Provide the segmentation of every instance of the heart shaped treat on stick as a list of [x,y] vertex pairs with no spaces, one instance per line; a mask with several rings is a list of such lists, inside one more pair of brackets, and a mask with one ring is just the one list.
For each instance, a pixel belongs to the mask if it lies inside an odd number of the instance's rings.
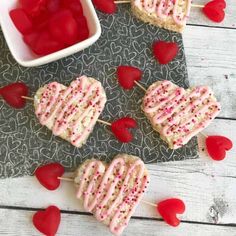
[[85,76],[83,76],[73,81],[68,87],[56,82],[50,83],[39,89],[34,98],[35,112],[41,124],[46,126],[56,135],[68,141],[73,145],[80,148],[86,141],[97,121],[99,116],[103,110],[106,102],[106,95],[104,89],[99,81]]
[[177,218],[177,214],[183,214],[185,210],[185,205],[183,201],[179,199],[174,198],[170,198],[160,202],[157,205],[157,209],[160,214],[166,223],[170,225],[175,227],[179,225],[180,224],[180,220]]
[[103,110],[106,102],[106,95],[101,83],[94,79],[82,76],[71,83],[69,87],[63,85],[56,82],[52,82],[39,89],[38,90],[33,98],[26,96],[28,92],[28,88],[26,86],[26,92],[22,89],[25,85],[21,83],[11,84],[0,89],[0,93],[7,101],[12,106],[18,108],[25,104],[26,100],[34,101],[36,117],[37,116],[41,124],[46,126],[53,131],[53,134],[61,137],[77,147],[81,147],[86,141],[97,121],[100,123],[111,126],[114,134],[121,142],[127,142],[131,141],[133,137],[127,128],[133,128],[136,126],[136,122],[131,118],[124,117],[112,123],[97,118]]
[[113,133],[118,140],[122,142],[127,143],[133,140],[133,136],[129,130],[130,128],[134,128],[137,127],[137,123],[136,122],[133,118],[128,117],[124,117],[112,122],[111,127],[111,129]]
[[93,159],[85,161],[78,169],[74,180],[76,185],[78,188],[77,193],[77,197],[83,201],[83,204],[86,211],[93,213],[97,220],[100,221],[109,226],[111,232],[116,235],[120,235],[127,225],[130,219],[142,197],[142,196],[146,189],[149,179],[147,170],[142,160],[137,157],[124,154],[120,154],[115,157],[109,165],[97,160]]
[[167,64],[175,58],[178,52],[179,48],[178,49],[178,44],[174,42],[173,42],[158,41],[153,43],[153,52],[155,57],[161,65],[162,64]]
[[215,0],[208,2],[202,9],[203,13],[211,20],[215,22],[219,23],[223,21],[225,17],[225,13],[224,11],[226,7],[226,2],[223,0]]
[[156,26],[170,30],[178,32],[182,32],[185,27],[186,22],[189,17],[191,5],[191,0],[186,0],[182,1],[178,0],[173,1],[165,0],[155,0],[151,1],[147,0],[131,0],[131,5],[132,11],[136,17],[144,21],[145,22],[150,23]]
[[226,155],[226,151],[230,150],[233,146],[233,144],[231,140],[226,137],[222,136],[208,136],[206,139],[206,146],[208,153],[212,158],[214,160],[219,161],[224,159]]
[[27,96],[28,96],[29,90],[27,86],[24,83],[20,82],[16,82],[0,88],[0,94],[2,97],[6,102],[6,103],[15,108],[19,109],[24,107],[26,103],[25,99],[22,97]]
[[135,67],[129,66],[119,66],[117,69],[117,75],[119,83],[124,89],[128,89],[128,90],[133,88],[135,84],[135,82],[140,80],[142,76],[142,71],[139,69]]
[[60,211],[56,206],[50,206],[45,210],[41,210],[36,212],[33,217],[33,223],[36,229],[45,235],[49,236],[53,236],[55,235],[57,231],[61,220],[61,216]]
[[57,163],[51,163],[37,168],[35,172],[35,175],[38,180],[43,186],[49,190],[54,190],[58,188],[60,184],[60,179],[57,177],[61,177],[64,173],[64,168],[61,164]]
[[160,135],[163,140],[166,141],[171,149],[176,149],[181,147],[189,141],[192,137],[196,135],[209,125],[214,118],[216,117],[220,110],[220,106],[209,87],[203,86],[199,86],[187,89],[181,88],[169,81],[158,81],[151,85],[148,89],[143,99],[142,108],[145,114],[150,121],[153,127]]

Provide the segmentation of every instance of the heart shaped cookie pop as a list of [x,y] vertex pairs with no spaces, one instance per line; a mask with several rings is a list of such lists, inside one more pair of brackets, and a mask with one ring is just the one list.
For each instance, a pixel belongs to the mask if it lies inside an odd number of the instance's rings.
[[68,87],[56,82],[50,83],[38,90],[34,98],[35,112],[41,124],[46,126],[56,135],[68,141],[73,145],[80,148],[86,141],[97,121],[99,116],[103,110],[106,102],[106,97],[104,89],[99,81],[83,76],[73,81]]
[[82,199],[85,210],[93,213],[97,220],[100,221],[109,226],[111,232],[116,235],[120,235],[128,223],[137,206],[140,201],[148,183],[148,173],[143,162],[137,157],[124,154],[121,154],[116,156],[114,160],[108,165],[98,160],[92,159],[93,160],[88,160],[81,165],[77,171],[75,179],[75,183],[78,187],[77,194],[77,198]]
[[158,81],[151,85],[148,89],[144,97],[142,107],[143,111],[150,121],[154,129],[159,132],[162,139],[168,143],[170,148],[175,149],[179,148],[185,144],[194,136],[200,132],[211,123],[212,120],[216,117],[220,110],[220,106],[209,87],[203,86],[194,87],[186,90],[176,85],[169,81]]

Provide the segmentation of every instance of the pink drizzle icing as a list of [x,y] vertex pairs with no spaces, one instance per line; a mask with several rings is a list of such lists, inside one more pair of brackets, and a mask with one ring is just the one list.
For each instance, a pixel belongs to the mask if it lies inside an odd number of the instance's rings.
[[[141,199],[142,195],[148,184],[148,176],[144,175],[145,168],[143,163],[139,158],[131,165],[127,168],[124,158],[119,157],[114,160],[106,170],[102,162],[95,160],[90,162],[85,168],[82,176],[80,180],[79,187],[77,193],[77,198],[84,197],[84,208],[91,213],[93,211],[96,218],[100,221],[105,221],[109,216],[111,219],[109,228],[110,227],[111,232],[116,235],[120,235],[128,223],[136,207]],[[136,178],[133,186],[129,186],[131,178]],[[110,177],[114,175],[114,179]]]
[[[82,76],[71,83],[69,87],[63,89],[61,84],[54,82],[48,84],[45,89],[40,100],[35,113],[39,120],[42,125],[46,125],[52,121],[52,131],[54,135],[60,135],[67,131],[72,144],[76,146],[81,146],[81,142],[88,136],[96,122],[105,105],[106,100],[105,96],[102,96],[102,88],[101,84],[97,81],[91,83],[86,76]],[[88,125],[84,125],[83,121],[92,111],[92,115]],[[77,116],[80,109],[84,109],[82,114],[78,117]],[[81,132],[78,127],[83,127]]]
[[198,133],[207,126],[216,117],[220,110],[220,104],[211,98],[212,94],[211,90],[207,87],[203,86],[196,87],[192,89],[190,93],[186,93],[184,89],[179,87],[175,85],[169,81],[162,81],[159,85],[150,87],[147,92],[144,98],[143,105],[145,113],[149,114],[153,114],[151,121],[153,125],[158,125],[161,131],[160,132],[163,136],[168,137],[175,135],[182,136],[173,142],[175,148],[177,148],[188,142],[192,137]]
[[184,0],[187,1],[187,6],[185,12],[185,14],[178,10],[182,7],[180,6],[179,5],[179,0],[135,0],[135,4],[139,9],[143,9],[148,13],[156,13],[158,17],[162,18],[160,19],[165,19],[172,14],[173,20],[174,20],[176,24],[181,25],[185,24],[188,17],[189,17],[191,5],[191,0]]

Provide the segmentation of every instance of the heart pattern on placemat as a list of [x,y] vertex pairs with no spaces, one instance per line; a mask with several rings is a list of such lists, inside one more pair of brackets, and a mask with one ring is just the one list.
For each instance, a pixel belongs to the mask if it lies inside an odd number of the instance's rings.
[[[132,65],[143,69],[142,83],[146,88],[154,82],[158,80],[168,79],[178,85],[186,88],[188,85],[187,72],[181,35],[146,24],[133,17],[128,4],[120,4],[117,8],[117,13],[109,16],[97,11],[102,27],[102,35],[96,43],[83,51],[47,65],[33,68],[24,68],[17,64],[12,57],[5,42],[3,35],[0,32],[0,47],[1,53],[0,64],[1,86],[7,85],[11,81],[25,82],[30,88],[30,96],[32,97],[39,87],[54,81],[68,86],[72,80],[82,75],[90,76],[100,81],[105,89],[108,101],[100,118],[111,122],[123,116],[130,116],[136,120],[139,129],[132,134],[140,136],[140,140],[149,139],[149,148],[143,141],[138,148],[139,142],[123,144],[116,140],[109,128],[97,123],[86,144],[81,148],[76,148],[65,141],[52,135],[50,131],[40,125],[34,113],[34,108],[31,102],[27,103],[25,108],[19,111],[11,109],[5,104],[1,104],[0,121],[4,121],[0,127],[0,146],[4,145],[8,139],[14,137],[15,141],[19,141],[21,146],[26,143],[28,151],[28,156],[17,155],[18,158],[23,158],[18,167],[12,167],[9,154],[10,150],[4,150],[4,155],[0,157],[0,168],[7,170],[0,173],[1,178],[29,174],[33,174],[35,167],[43,163],[55,161],[66,163],[66,170],[74,170],[82,160],[86,159],[90,154],[105,160],[111,160],[113,155],[126,152],[137,155],[149,162],[180,160],[198,157],[197,150],[197,143],[195,138],[173,155],[167,156],[170,152],[167,146],[152,129],[140,108],[143,92],[137,87],[131,91],[125,91],[117,84],[116,70],[119,65]],[[153,40],[164,40],[177,42],[180,50],[176,58],[166,66],[160,66],[151,53]],[[57,144],[58,148],[52,150],[50,155],[50,146],[52,142]],[[16,136],[18,132],[26,132],[20,136]],[[109,139],[104,141],[104,132]],[[162,155],[161,150],[165,150],[165,156]],[[104,148],[109,155],[105,155],[103,150]],[[67,158],[71,155],[72,161]],[[25,115],[29,119],[24,119]],[[22,114],[17,116],[18,112]],[[138,45],[142,45],[143,49]]]

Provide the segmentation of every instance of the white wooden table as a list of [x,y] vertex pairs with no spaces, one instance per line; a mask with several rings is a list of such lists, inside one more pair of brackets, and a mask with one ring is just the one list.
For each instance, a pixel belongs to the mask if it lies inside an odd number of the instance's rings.
[[[155,209],[149,206],[140,204],[129,225],[122,235],[142,235],[181,236],[185,235],[204,236],[212,235],[213,236],[236,235],[236,154],[235,147],[229,152],[226,160],[219,162],[212,162],[202,149],[204,147],[202,137],[199,136],[200,148],[200,159],[178,162],[160,163],[147,166],[151,175],[151,183],[144,199],[155,202],[170,197],[180,197],[186,204],[186,212],[181,216],[182,222],[179,227],[173,228],[166,225],[156,213]],[[216,25],[206,19],[198,10],[192,9],[191,19],[183,35],[188,68],[189,78],[191,85],[205,84],[211,86],[221,102],[223,108],[220,114],[206,130],[207,134],[218,134],[228,136],[236,146],[236,7],[235,0],[227,0],[226,20],[221,24]],[[35,210],[46,207],[51,204],[57,205],[62,211],[62,219],[57,235],[69,236],[110,235],[107,229],[88,214],[84,212],[80,203],[76,200],[74,187],[69,183],[62,183],[61,188],[53,192],[47,191],[32,177],[25,177],[12,179],[0,180],[0,235],[15,235],[19,236],[34,235],[40,235],[32,225],[31,218]],[[206,1],[199,0],[198,3]]]

